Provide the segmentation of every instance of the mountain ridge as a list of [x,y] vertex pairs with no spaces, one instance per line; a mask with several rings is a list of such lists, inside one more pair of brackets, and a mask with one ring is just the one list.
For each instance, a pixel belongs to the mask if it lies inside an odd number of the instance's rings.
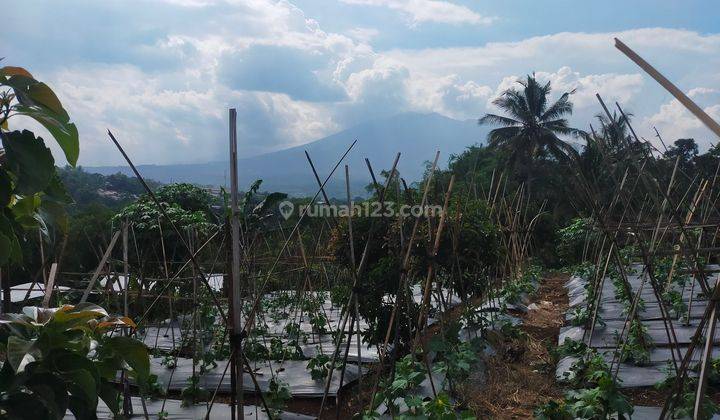
[[[407,182],[414,182],[422,177],[426,161],[433,159],[436,149],[441,151],[440,166],[444,167],[451,154],[455,154],[474,144],[482,143],[488,130],[471,120],[462,121],[436,114],[404,113],[355,125],[339,132],[302,145],[238,160],[238,175],[241,188],[248,186],[256,179],[263,179],[262,189],[268,191],[282,191],[294,196],[311,195],[317,191],[317,183],[303,151],[307,150],[322,181],[354,140],[359,140],[344,162],[350,166],[351,189],[354,196],[365,196],[364,186],[371,180],[364,158],[369,158],[377,177],[381,170],[389,170],[397,152],[402,152],[398,169]],[[162,182],[188,182],[196,184],[214,186],[227,186],[229,169],[227,160],[203,163],[158,165],[137,165],[142,176]],[[344,170],[341,165],[326,186],[326,190],[330,196],[341,197],[345,195]],[[128,175],[132,174],[130,168],[125,166],[82,167],[87,171],[107,175],[119,172]]]

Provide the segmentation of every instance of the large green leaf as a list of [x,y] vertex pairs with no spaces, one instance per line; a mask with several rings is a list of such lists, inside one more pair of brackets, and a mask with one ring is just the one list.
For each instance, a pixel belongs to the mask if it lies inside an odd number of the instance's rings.
[[11,201],[12,195],[12,183],[10,175],[4,168],[0,167],[0,207],[4,207],[8,206]]
[[79,135],[76,127],[74,123],[59,121],[57,116],[48,110],[40,109],[34,109],[25,107],[17,106],[16,111],[18,115],[23,115],[28,116],[34,119],[44,126],[56,140],[62,149],[69,164],[75,167],[79,154]]
[[100,399],[106,404],[113,414],[118,414],[120,409],[119,402],[119,392],[115,386],[111,383],[105,380],[103,380],[100,386],[99,395]]
[[12,246],[11,239],[1,232],[0,233],[0,266],[7,264],[9,262],[12,251]]
[[92,374],[86,370],[76,370],[61,374],[65,380],[69,390],[72,395],[71,404],[71,409],[78,419],[83,418],[93,418],[89,414],[94,414],[97,408],[99,385],[95,380]]
[[59,203],[72,203],[72,198],[67,190],[65,186],[62,182],[59,175],[56,171],[47,187],[44,192],[43,200],[50,200]]
[[57,202],[53,201],[43,200],[39,210],[39,214],[42,219],[47,225],[56,227],[58,229],[62,232],[67,232],[69,224],[69,218],[64,206]]
[[76,166],[79,153],[79,139],[77,129],[74,124],[69,121],[69,117],[56,95],[47,85],[32,78],[30,74],[22,69],[10,70],[6,67],[1,70],[1,74],[11,76],[4,80],[0,80],[3,84],[12,88],[19,103],[14,109],[17,114],[29,116],[39,122],[53,135],[65,154],[66,158],[71,165]]
[[25,392],[15,388],[14,392],[7,393],[0,402],[0,408],[7,413],[7,418],[22,420],[32,420],[52,418],[50,412],[44,403],[37,394]]
[[41,402],[49,412],[48,418],[63,418],[68,408],[68,398],[67,389],[63,380],[53,373],[47,372],[40,372],[34,373],[39,369],[31,369],[28,366],[28,371],[32,371],[29,376],[24,385],[29,389],[33,391],[37,401]]
[[85,326],[89,320],[107,316],[107,312],[101,307],[97,305],[89,303],[82,303],[75,306],[65,306],[55,311],[47,325],[49,328],[57,330],[64,330],[81,326]]
[[124,360],[133,370],[131,374],[135,379],[139,387],[143,390],[147,385],[150,373],[149,356],[146,346],[141,342],[133,338],[120,336],[114,336],[105,341],[105,345],[114,351],[116,355]]
[[20,194],[29,195],[42,191],[49,185],[55,171],[54,162],[51,151],[45,145],[43,140],[27,130],[3,133],[2,142],[5,149],[9,170],[17,177],[15,190]]
[[22,263],[22,251],[16,234],[9,219],[4,214],[0,213],[0,235],[4,237],[7,241],[6,243],[3,239],[3,243],[8,247],[2,246],[3,250],[0,250],[0,264],[4,264],[8,262],[18,263]]
[[27,363],[34,360],[34,357],[29,353],[34,343],[32,340],[27,340],[14,336],[9,336],[7,342],[6,356],[7,360],[16,372],[21,370]]

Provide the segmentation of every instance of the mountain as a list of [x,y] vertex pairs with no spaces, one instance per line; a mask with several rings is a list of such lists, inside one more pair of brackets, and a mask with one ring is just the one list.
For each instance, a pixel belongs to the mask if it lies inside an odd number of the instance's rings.
[[[279,151],[238,160],[240,189],[250,185],[255,179],[263,179],[262,191],[282,191],[294,196],[313,195],[317,190],[317,183],[303,151],[307,150],[321,179],[325,178],[353,140],[358,139],[357,143],[344,162],[350,165],[351,192],[354,197],[366,195],[364,188],[371,180],[364,158],[368,158],[378,179],[381,170],[389,170],[397,152],[402,152],[398,167],[402,177],[409,183],[416,181],[422,177],[426,161],[431,161],[437,149],[441,152],[439,164],[445,166],[451,154],[462,152],[467,146],[484,142],[488,129],[477,125],[476,120],[460,121],[435,114],[404,113],[387,118],[366,122],[310,143]],[[187,182],[204,185],[228,186],[228,162],[211,162],[198,164],[154,165],[139,165],[138,169],[144,177],[162,182]],[[345,182],[344,165],[340,165],[326,186],[328,194],[335,197],[345,197]],[[103,174],[121,173],[131,175],[131,168],[122,166],[106,167],[85,167],[85,171]]]

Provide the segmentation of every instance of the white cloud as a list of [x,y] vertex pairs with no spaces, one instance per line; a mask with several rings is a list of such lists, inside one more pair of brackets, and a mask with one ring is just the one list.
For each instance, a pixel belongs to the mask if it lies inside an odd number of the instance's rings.
[[[641,124],[648,127],[655,127],[663,138],[664,143],[668,146],[680,138],[694,138],[702,151],[712,145],[717,144],[720,139],[697,118],[686,109],[679,101],[673,99],[670,101],[662,104],[658,112],[644,119]],[[700,87],[691,89],[686,93],[712,118],[720,122],[720,90],[711,88]]]
[[351,29],[347,31],[347,35],[352,38],[358,41],[363,43],[367,43],[379,35],[380,31],[374,28],[362,27],[357,27]]
[[199,88],[202,84],[194,80],[189,83],[193,87],[166,89],[164,79],[127,65],[104,65],[91,67],[77,67],[64,69],[48,80],[77,125],[82,137],[81,165],[119,164],[118,154],[107,138],[107,128],[112,131],[136,163],[164,163],[217,161],[225,159],[227,135],[227,108],[234,107],[238,109],[238,134],[241,155],[248,156],[284,148],[332,133],[338,129],[325,108],[294,100],[283,94],[233,91],[221,85],[212,84],[203,89]]
[[[555,72],[538,72],[534,74],[538,80],[551,83],[552,93],[558,96],[566,92],[574,92],[571,97],[575,109],[599,106],[595,95],[599,93],[605,102],[612,103],[616,101],[624,103],[632,99],[640,90],[643,84],[643,80],[641,74],[618,74],[612,73],[583,75],[567,66],[563,66]],[[488,107],[492,106],[491,102],[499,96],[504,91],[511,88],[519,89],[523,88],[518,84],[526,77],[509,76],[504,78],[498,85],[493,96],[488,101]]]
[[661,28],[648,28],[606,33],[560,33],[535,37],[513,42],[493,42],[475,47],[459,47],[401,50],[392,50],[384,53],[386,60],[402,63],[412,71],[444,75],[455,72],[464,77],[494,77],[499,79],[508,74],[525,74],[535,71],[552,71],[566,65],[582,73],[637,72],[639,68],[614,47],[613,38],[618,37],[652,63],[681,69],[685,75],[693,69],[682,64],[710,59],[703,68],[713,68],[713,64],[720,64],[720,35],[703,35],[691,31]]
[[[565,91],[575,89],[572,124],[584,129],[600,110],[593,95],[598,92],[610,103],[617,101],[634,114],[637,133],[650,136],[654,124],[671,138],[702,128],[657,85],[613,47],[612,38],[617,35],[683,88],[718,86],[720,75],[720,35],[702,35],[691,31],[657,28],[640,29],[614,33],[559,33],[510,42],[494,42],[471,47],[375,51],[369,42],[379,33],[368,20],[334,25],[336,32],[330,31],[287,0],[145,0],[142,8],[122,8],[124,19],[110,19],[97,26],[70,15],[65,25],[77,29],[64,38],[28,34],[27,17],[11,13],[7,20],[9,33],[19,34],[8,43],[13,56],[25,51],[19,61],[56,90],[78,124],[82,140],[81,164],[122,163],[106,139],[105,128],[113,128],[140,162],[200,162],[225,158],[227,107],[237,106],[242,153],[249,155],[305,143],[366,120],[406,111],[435,112],[458,119],[474,119],[491,110],[490,101],[519,78],[534,71],[541,79],[553,82],[553,99]],[[414,0],[344,0],[350,2],[395,9],[411,22],[481,23],[484,18],[468,8],[446,1]],[[713,89],[700,88],[689,91],[713,114],[720,99]],[[109,13],[106,1],[86,6],[103,13]],[[163,28],[150,20],[162,12]],[[31,55],[26,51],[47,51],[48,56]],[[709,137],[699,132],[698,140]]]
[[399,11],[407,17],[411,25],[415,25],[427,22],[434,22],[452,24],[479,24],[486,25],[493,22],[494,18],[483,16],[464,6],[458,5],[448,1],[432,0],[341,0],[342,2],[350,4],[386,7],[390,9]]
[[485,85],[481,85],[474,81],[465,81],[453,74],[448,76],[427,78],[415,77],[408,82],[409,88],[410,101],[414,110],[424,112],[436,112],[457,119],[475,119],[485,111],[485,104],[487,100],[493,93],[493,89]]

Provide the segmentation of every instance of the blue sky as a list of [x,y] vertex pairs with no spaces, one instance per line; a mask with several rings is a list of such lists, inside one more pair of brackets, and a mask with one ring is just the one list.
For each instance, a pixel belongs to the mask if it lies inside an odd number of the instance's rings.
[[150,0],[62,1],[26,0],[5,8],[0,52],[5,64],[24,66],[55,89],[78,125],[81,136],[81,165],[101,165],[122,163],[103,133],[110,127],[138,163],[206,162],[225,159],[227,107],[238,108],[240,153],[248,156],[305,143],[373,118],[404,112],[436,112],[456,119],[473,119],[494,110],[491,100],[525,74],[534,72],[542,79],[551,81],[557,95],[575,88],[573,124],[585,129],[599,110],[593,95],[598,91],[608,101],[618,101],[634,114],[636,130],[650,139],[656,126],[668,142],[680,137],[694,137],[703,146],[718,141],[665,92],[611,45],[616,35],[664,72],[713,116],[720,119],[720,35],[717,23],[720,5],[712,1],[585,1],[353,0]]

